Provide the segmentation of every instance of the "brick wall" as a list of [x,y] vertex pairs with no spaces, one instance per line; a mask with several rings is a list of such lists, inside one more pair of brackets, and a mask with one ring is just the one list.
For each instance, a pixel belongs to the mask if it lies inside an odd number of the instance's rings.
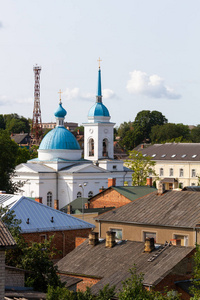
[[99,281],[101,280],[98,278],[92,278],[80,276],[70,275],[72,276],[68,275],[58,273],[60,274],[58,275],[64,275],[66,276],[66,280],[67,282],[67,277],[73,277],[82,279],[82,281],[78,283],[77,284],[77,290],[85,291],[87,287],[91,287]]
[[120,193],[113,189],[109,189],[97,195],[92,199],[90,201],[89,208],[96,208],[111,207],[115,207],[117,208],[122,206],[131,202],[131,201],[124,196],[120,194]]
[[91,231],[91,229],[79,229],[77,230],[56,231],[44,232],[26,233],[22,234],[26,242],[30,243],[33,242],[42,242],[45,238],[49,239],[50,236],[54,235],[53,244],[60,253],[56,254],[53,259],[60,259],[70,252],[74,249],[75,249],[75,241],[77,237],[88,238],[89,234]]
[[77,247],[83,243],[87,238],[76,237],[75,240],[75,247]]
[[5,251],[0,251],[0,300],[3,300],[4,299],[5,289]]

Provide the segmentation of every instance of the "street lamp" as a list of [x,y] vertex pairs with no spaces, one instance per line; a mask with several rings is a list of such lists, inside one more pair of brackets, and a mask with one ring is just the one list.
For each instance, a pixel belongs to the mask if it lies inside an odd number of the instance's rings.
[[88,185],[87,184],[85,181],[83,184],[79,184],[79,187],[83,188],[82,189],[83,194],[82,201],[82,218],[84,221],[84,207],[83,203],[84,193],[84,187]]

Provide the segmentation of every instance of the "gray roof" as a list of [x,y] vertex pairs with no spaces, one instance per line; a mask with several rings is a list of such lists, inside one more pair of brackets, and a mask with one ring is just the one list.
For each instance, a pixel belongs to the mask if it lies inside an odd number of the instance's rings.
[[16,169],[18,169],[22,166],[29,168],[32,171],[38,173],[55,173],[57,172],[53,169],[45,165],[36,163],[32,163],[28,162],[29,163],[23,163],[17,166]]
[[158,249],[150,253],[144,253],[144,242],[126,241],[122,241],[112,248],[105,248],[105,240],[104,240],[94,247],[88,244],[88,239],[76,248],[57,263],[59,273],[83,276],[100,278],[101,279],[97,284],[92,287],[92,291],[95,293],[105,285],[105,284],[116,285],[116,291],[121,287],[121,282],[130,276],[129,269],[133,267],[136,263],[138,273],[144,273],[144,285],[152,286],[157,284],[186,256],[193,251],[194,247],[169,246],[154,260],[148,263],[148,259],[152,257],[158,250]]
[[154,192],[145,196],[126,205],[106,213],[96,218],[96,220],[103,221],[126,223],[140,224],[144,224],[162,226],[182,227],[187,228],[194,228],[200,221],[200,192],[184,191],[167,191],[161,195],[157,195],[157,192]]
[[15,134],[12,136],[11,137],[12,141],[13,140],[18,144],[20,144],[27,136],[27,139],[31,140],[29,139],[31,138],[30,135],[27,133],[21,133],[19,134]]
[[[82,171],[87,172],[87,169],[89,167],[93,167],[95,171],[96,170],[99,170],[97,171],[106,173],[109,172],[104,169],[96,166],[92,164],[92,162],[90,163],[83,163],[75,164],[71,166],[62,168],[61,172],[75,173],[84,172]],[[86,170],[84,170],[85,168]],[[89,173],[91,173],[90,171]]]
[[0,249],[9,248],[16,246],[15,240],[13,238],[11,234],[7,228],[2,221],[1,219],[0,221]]
[[[94,228],[95,226],[89,223],[57,210],[43,204],[39,203],[34,200],[22,196],[8,195],[0,194],[0,204],[4,207],[8,206],[8,208],[14,210],[17,219],[21,220],[22,222],[20,225],[22,233],[37,232],[55,231],[64,230],[70,230],[90,228]],[[27,220],[29,217],[29,224],[27,224]],[[51,222],[52,216],[53,218],[53,222]]]
[[200,161],[200,143],[166,143],[164,144],[155,144],[142,149],[137,149],[137,151],[139,151],[144,155],[150,156],[155,161],[159,160],[184,161]]

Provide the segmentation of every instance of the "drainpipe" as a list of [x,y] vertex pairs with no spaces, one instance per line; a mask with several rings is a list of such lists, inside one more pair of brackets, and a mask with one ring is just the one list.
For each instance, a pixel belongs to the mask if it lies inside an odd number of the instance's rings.
[[101,237],[101,222],[99,220],[99,237]]

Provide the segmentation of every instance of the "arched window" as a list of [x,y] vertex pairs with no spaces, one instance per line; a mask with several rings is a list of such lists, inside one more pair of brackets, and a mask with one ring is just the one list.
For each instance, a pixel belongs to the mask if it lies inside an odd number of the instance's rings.
[[77,194],[77,198],[78,198],[82,197],[82,193],[79,191]]
[[170,168],[169,172],[169,176],[174,176],[174,172],[173,168]]
[[164,169],[162,168],[160,168],[160,176],[164,176]]
[[93,196],[93,192],[91,191],[90,190],[88,194],[88,198],[94,197]]
[[107,157],[108,157],[108,140],[109,139],[105,138],[103,140],[103,151],[102,156]]
[[52,192],[48,192],[47,195],[47,206],[53,207],[52,206]]
[[91,138],[89,141],[89,156],[94,156],[94,140]]
[[179,176],[182,177],[184,176],[184,172],[182,168],[181,167]]

